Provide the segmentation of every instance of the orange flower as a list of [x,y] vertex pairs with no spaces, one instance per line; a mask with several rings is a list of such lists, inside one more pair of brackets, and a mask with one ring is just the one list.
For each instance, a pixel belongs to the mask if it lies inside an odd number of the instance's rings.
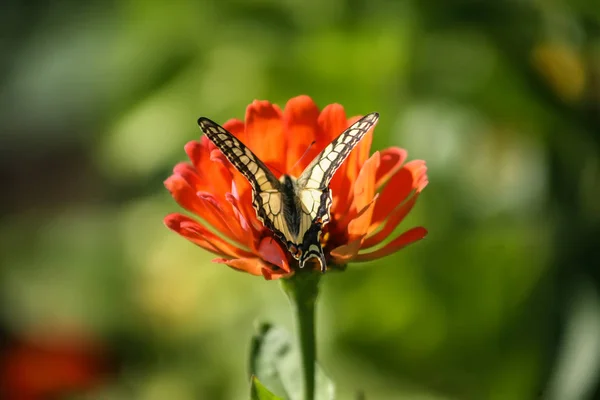
[[[165,185],[179,204],[190,212],[203,219],[203,223],[181,214],[170,214],[165,219],[165,225],[199,246],[220,256],[213,261],[268,279],[290,276],[298,266],[286,249],[259,221],[252,206],[252,193],[250,184],[204,135],[200,141],[191,141],[184,147],[192,163],[181,163],[175,166],[173,175],[165,181]],[[330,184],[333,199],[330,222],[324,227],[321,239],[329,267],[341,266],[351,261],[367,261],[386,256],[424,237],[428,232],[422,227],[415,227],[403,233],[383,246],[379,245],[390,236],[414,205],[421,191],[428,184],[425,161],[417,160],[406,163],[406,150],[394,147],[369,155],[372,138],[372,129],[356,147],[336,173]],[[342,105],[330,104],[321,111],[308,95],[290,99],[283,110],[267,101],[254,101],[246,110],[245,122],[235,119],[230,120],[223,125],[262,160],[277,177],[281,172],[297,177],[314,157],[351,124],[361,117],[347,118]],[[366,250],[375,246],[380,248],[372,251]]]

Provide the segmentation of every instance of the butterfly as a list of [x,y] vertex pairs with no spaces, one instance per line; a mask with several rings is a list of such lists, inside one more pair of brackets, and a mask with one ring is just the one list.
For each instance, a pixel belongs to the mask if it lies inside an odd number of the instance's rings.
[[203,133],[214,143],[231,163],[249,182],[253,191],[253,204],[258,220],[282,242],[293,257],[299,261],[299,265],[302,269],[310,259],[314,258],[319,262],[322,273],[326,271],[326,262],[320,240],[322,229],[330,220],[330,208],[333,201],[329,185],[335,173],[354,148],[371,128],[378,122],[379,113],[370,113],[354,123],[329,144],[313,159],[298,178],[284,174],[278,179],[260,159],[236,137],[220,125],[205,117],[198,118],[198,124]]

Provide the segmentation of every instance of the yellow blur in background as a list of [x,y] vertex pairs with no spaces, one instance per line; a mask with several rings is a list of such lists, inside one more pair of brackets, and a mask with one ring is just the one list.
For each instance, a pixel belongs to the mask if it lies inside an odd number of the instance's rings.
[[161,221],[168,213],[181,211],[161,184],[176,163],[185,159],[184,144],[201,136],[195,120],[202,115],[220,122],[244,116],[245,106],[258,98],[281,104],[300,93],[310,95],[320,107],[337,101],[351,116],[377,111],[382,115],[374,136],[374,150],[396,145],[408,150],[409,159],[426,159],[430,182],[401,230],[420,224],[429,230],[429,237],[392,256],[324,276],[318,311],[319,361],[337,385],[340,399],[352,399],[359,389],[370,399],[533,399],[580,400],[600,397],[600,39],[600,8],[592,1],[516,2],[428,1],[176,1],[167,3],[132,0],[111,3],[66,1],[20,3],[8,0],[0,16],[0,176],[3,188],[0,205],[0,278],[2,357],[1,381],[6,399],[33,394],[83,399],[247,399],[249,341],[256,321],[269,320],[291,328],[289,305],[278,285],[210,263],[212,256],[166,229]]

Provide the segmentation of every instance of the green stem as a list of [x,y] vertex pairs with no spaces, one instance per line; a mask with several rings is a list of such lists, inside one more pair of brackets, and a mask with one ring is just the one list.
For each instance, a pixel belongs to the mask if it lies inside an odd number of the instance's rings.
[[293,309],[301,360],[301,368],[303,376],[304,400],[314,400],[315,396],[315,375],[316,353],[315,328],[315,308],[318,291],[318,285],[320,274],[313,271],[298,270],[290,279],[282,279],[282,286],[287,295]]

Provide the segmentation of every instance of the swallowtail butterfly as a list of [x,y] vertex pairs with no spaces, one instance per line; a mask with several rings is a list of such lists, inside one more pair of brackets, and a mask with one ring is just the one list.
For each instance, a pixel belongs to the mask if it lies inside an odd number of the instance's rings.
[[238,139],[221,126],[205,117],[199,118],[198,125],[204,133],[220,150],[235,167],[249,182],[253,190],[253,204],[258,218],[287,248],[293,257],[299,261],[299,265],[302,269],[310,258],[316,258],[323,272],[326,270],[326,261],[320,241],[322,229],[330,220],[330,210],[332,199],[329,184],[334,174],[362,138],[378,122],[379,113],[372,113],[365,116],[344,131],[313,159],[298,178],[284,174],[278,179],[260,159]]

